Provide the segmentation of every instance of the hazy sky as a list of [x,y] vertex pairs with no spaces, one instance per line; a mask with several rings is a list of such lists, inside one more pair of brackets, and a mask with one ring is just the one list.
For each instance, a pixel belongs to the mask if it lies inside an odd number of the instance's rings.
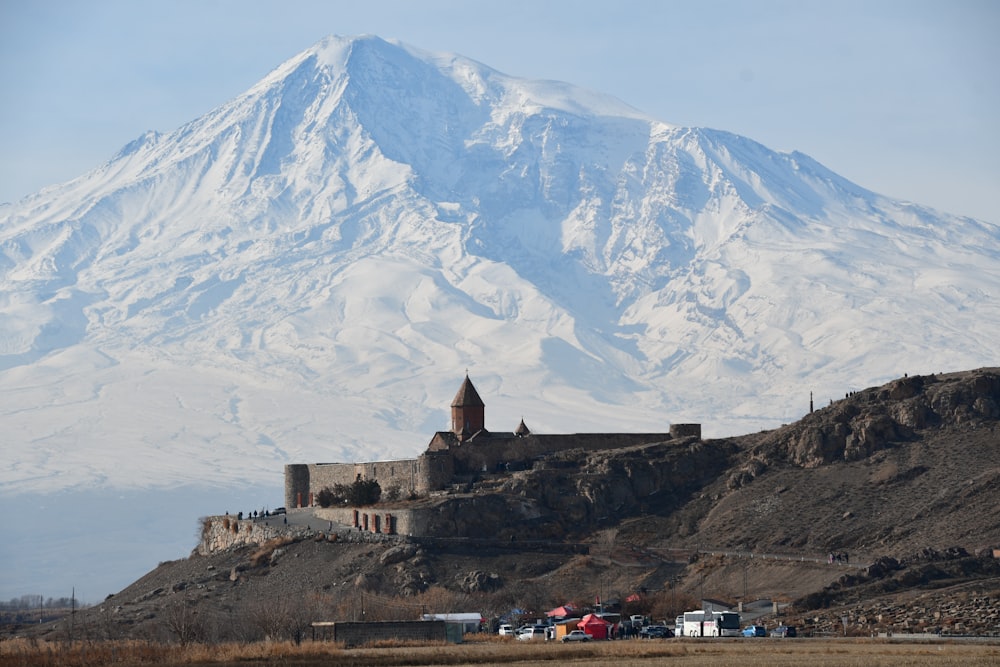
[[377,34],[427,50],[459,53],[513,76],[561,80],[611,94],[666,122],[734,131],[781,151],[801,150],[860,185],[886,195],[1000,223],[1000,7],[991,0],[891,1],[771,0],[672,2],[668,1],[506,0],[317,1],[205,0],[102,1],[0,0],[0,201],[10,201],[95,168],[147,129],[169,132],[243,92],[277,65],[329,34]]

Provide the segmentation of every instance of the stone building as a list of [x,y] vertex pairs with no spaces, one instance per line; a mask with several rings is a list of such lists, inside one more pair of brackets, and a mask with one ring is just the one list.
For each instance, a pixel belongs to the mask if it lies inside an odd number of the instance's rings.
[[313,506],[318,491],[338,484],[349,485],[359,479],[377,481],[383,490],[395,487],[403,497],[424,495],[456,484],[472,481],[484,473],[500,473],[529,467],[535,459],[554,452],[573,449],[590,450],[611,449],[660,442],[683,436],[700,436],[700,424],[672,424],[668,433],[604,433],[541,435],[532,433],[522,419],[516,430],[509,432],[488,431],[485,424],[485,405],[467,374],[451,405],[451,430],[435,433],[424,453],[414,459],[357,463],[290,464],[285,466],[285,506],[291,508]]

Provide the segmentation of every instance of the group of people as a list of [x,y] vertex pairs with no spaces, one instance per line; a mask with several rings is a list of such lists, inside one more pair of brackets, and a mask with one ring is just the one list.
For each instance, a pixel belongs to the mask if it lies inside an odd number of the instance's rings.
[[832,565],[832,564],[836,563],[849,564],[849,558],[847,552],[840,552],[838,553],[830,552],[828,556],[828,563]]
[[640,637],[641,627],[630,622],[622,622],[618,628],[617,636],[622,639],[632,639],[630,638]]
[[[268,518],[275,516],[268,510],[259,511],[254,510],[246,513],[246,518],[249,519]],[[244,520],[244,513],[241,511],[236,514],[237,520]],[[287,517],[283,515],[283,520],[284,524],[287,524]],[[226,516],[229,516],[229,512],[226,510]]]

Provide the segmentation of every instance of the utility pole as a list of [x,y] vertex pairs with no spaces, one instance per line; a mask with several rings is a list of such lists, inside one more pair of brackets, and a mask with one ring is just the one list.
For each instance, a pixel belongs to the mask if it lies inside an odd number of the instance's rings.
[[675,617],[680,613],[676,605],[676,588],[679,583],[680,577],[675,575],[671,579],[670,583],[671,591],[671,606],[672,612]]

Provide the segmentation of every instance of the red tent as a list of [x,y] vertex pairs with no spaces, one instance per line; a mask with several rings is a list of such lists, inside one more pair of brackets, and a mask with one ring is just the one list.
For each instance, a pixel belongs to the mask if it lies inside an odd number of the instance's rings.
[[563,617],[563,618],[571,616],[575,613],[572,605],[565,605],[556,608],[547,612],[546,615],[549,617]]
[[576,626],[595,639],[607,639],[609,629],[611,624],[593,614],[586,614]]

